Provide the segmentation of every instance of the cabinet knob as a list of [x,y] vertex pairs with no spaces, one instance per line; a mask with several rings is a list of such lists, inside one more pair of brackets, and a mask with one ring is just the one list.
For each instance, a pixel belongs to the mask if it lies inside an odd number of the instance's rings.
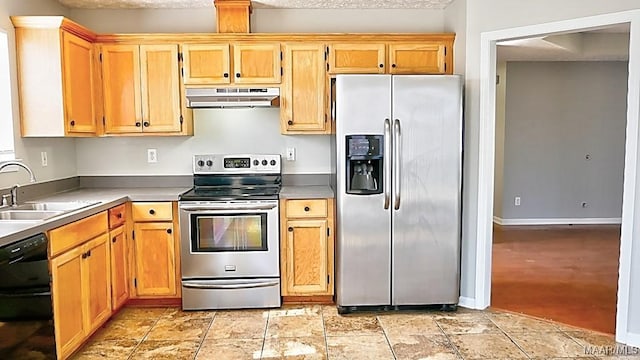
[[241,75],[238,71],[238,73],[236,73],[236,77],[239,78],[241,77]]
[[140,127],[141,125],[141,123],[140,122],[136,122],[135,125],[136,127]]
[[382,68],[385,66],[383,64],[379,64],[379,67]]
[[154,215],[156,213],[154,209],[150,209],[149,212],[149,214]]
[[145,127],[151,126],[150,125],[150,123],[146,121],[143,123],[144,128]]
[[224,78],[228,78],[229,77],[229,73],[224,73],[223,76]]
[[71,126],[75,126],[75,120],[71,120],[70,123]]
[[289,124],[287,125],[293,125],[293,121],[291,120],[290,119],[287,123]]
[[116,243],[117,239],[118,238],[114,237],[112,239],[112,243]]
[[172,234],[172,229],[168,229],[165,231],[169,234]]
[[86,254],[88,253],[83,253],[81,256],[82,259],[86,259],[88,255]]
[[310,211],[310,207],[306,206],[304,208],[305,213],[306,212]]
[[396,64],[392,64],[392,68],[396,68]]
[[291,232],[293,232],[293,228],[292,227],[288,227],[288,231]]
[[91,255],[91,251],[90,249],[87,253],[87,257],[90,257]]
[[123,214],[121,213],[119,213],[115,216],[119,219],[121,219],[123,216]]

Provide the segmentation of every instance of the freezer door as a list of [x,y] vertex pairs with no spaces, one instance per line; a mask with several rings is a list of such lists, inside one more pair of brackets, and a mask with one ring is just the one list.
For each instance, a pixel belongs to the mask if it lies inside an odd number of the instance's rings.
[[462,79],[458,76],[407,76],[393,76],[392,83],[392,96],[394,147],[394,185],[392,203],[393,207],[392,224],[392,305],[454,304],[458,302],[459,295],[461,188],[462,119]]
[[391,77],[387,75],[338,75],[336,81],[336,149],[337,197],[336,298],[338,306],[390,305],[391,243],[390,239],[391,223],[390,210],[384,208],[384,193],[364,195],[346,194],[346,161],[345,136],[361,134],[366,135],[384,135],[385,120],[391,117]]

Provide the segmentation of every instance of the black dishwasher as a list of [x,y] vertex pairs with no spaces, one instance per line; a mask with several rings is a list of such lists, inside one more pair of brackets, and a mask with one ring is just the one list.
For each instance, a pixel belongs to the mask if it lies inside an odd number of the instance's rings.
[[55,359],[55,348],[52,307],[49,266],[47,256],[48,241],[45,234],[38,234],[0,248],[0,340],[0,358],[9,358],[13,359],[26,358],[29,354],[40,353],[40,358],[49,359]]

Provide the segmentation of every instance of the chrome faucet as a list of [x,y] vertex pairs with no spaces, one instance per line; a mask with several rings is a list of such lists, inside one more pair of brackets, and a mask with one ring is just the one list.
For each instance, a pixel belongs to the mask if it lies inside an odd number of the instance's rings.
[[[22,162],[17,160],[13,160],[15,161],[10,161],[0,162],[0,171],[8,166],[18,166],[23,168],[29,173],[30,177],[30,182],[35,182],[36,180],[32,170],[28,166]],[[10,196],[11,194],[11,206],[16,206],[18,202],[18,194],[17,190],[19,186],[17,183],[16,185],[12,186]]]

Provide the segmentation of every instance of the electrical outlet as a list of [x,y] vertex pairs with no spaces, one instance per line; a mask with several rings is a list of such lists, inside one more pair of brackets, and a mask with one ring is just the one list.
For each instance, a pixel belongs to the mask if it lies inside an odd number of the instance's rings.
[[48,166],[48,159],[47,152],[43,151],[42,153],[41,151],[41,165],[44,167]]
[[295,156],[296,156],[295,152],[295,148],[291,147],[286,149],[286,159],[289,161],[295,161]]
[[521,204],[521,198],[518,196],[517,195],[514,199],[514,205],[516,206],[520,206]]
[[155,149],[148,149],[147,152],[148,163],[156,163],[158,162],[157,155],[157,150]]

